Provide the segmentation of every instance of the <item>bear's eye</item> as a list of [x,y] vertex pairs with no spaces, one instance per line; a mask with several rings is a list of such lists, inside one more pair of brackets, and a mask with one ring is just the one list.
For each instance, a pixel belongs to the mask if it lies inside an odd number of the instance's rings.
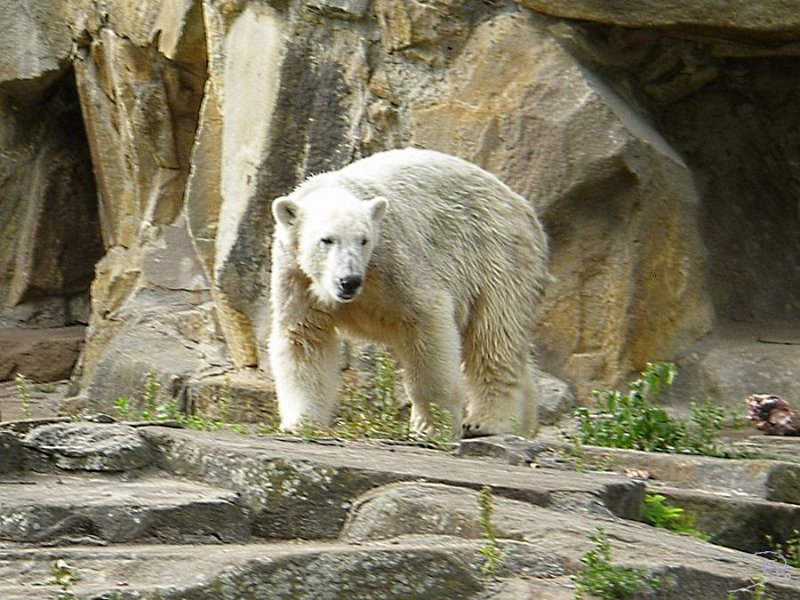
[[329,237],[325,237],[320,240],[321,245],[322,244],[325,245],[329,245],[333,244],[333,239]]
[[368,240],[366,238],[362,238],[361,240],[361,244],[362,246],[366,246]]

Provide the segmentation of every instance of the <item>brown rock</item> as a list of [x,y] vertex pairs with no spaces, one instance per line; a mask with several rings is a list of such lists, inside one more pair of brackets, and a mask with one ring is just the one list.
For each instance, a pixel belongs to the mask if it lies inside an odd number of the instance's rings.
[[[677,358],[720,321],[797,319],[800,279],[790,277],[798,260],[795,170],[797,66],[800,19],[792,3],[706,0],[681,4],[639,0],[627,3],[521,0],[514,3],[400,0],[310,0],[295,3],[194,0],[159,2],[23,0],[21,7],[0,2],[0,252],[0,324],[47,326],[89,321],[91,331],[74,381],[84,400],[101,404],[139,384],[143,370],[157,369],[163,382],[201,378],[231,369],[267,365],[270,202],[312,173],[337,168],[367,153],[411,144],[449,151],[485,166],[537,205],[550,235],[553,278],[536,332],[541,364],[573,387],[578,401],[587,401],[591,389],[615,384],[648,361]],[[92,281],[91,317],[75,315]],[[784,379],[800,380],[781,360],[769,369]],[[735,374],[736,390],[746,385],[744,372]],[[693,363],[705,371],[704,348]]]
[[600,0],[515,0],[521,5],[548,15],[629,27],[669,28],[688,33],[704,33],[710,36],[722,36],[740,40],[797,38],[800,33],[800,17],[792,3],[781,0],[770,0],[754,3],[743,0],[707,0],[664,3],[657,0],[638,0],[622,3],[611,3]]
[[11,379],[18,373],[33,381],[40,382],[56,381],[69,378],[82,347],[86,328],[82,326],[45,329],[0,329],[0,381]]

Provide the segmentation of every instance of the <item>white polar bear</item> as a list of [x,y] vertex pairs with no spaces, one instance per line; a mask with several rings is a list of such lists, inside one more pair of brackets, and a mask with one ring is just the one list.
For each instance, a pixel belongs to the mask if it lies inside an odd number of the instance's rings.
[[547,243],[541,226],[529,203],[488,172],[464,160],[438,152],[411,148],[384,152],[356,162],[340,170],[311,177],[288,196],[274,200],[275,233],[272,252],[270,357],[283,429],[294,430],[306,419],[327,425],[335,410],[340,362],[338,332],[387,345],[404,366],[407,391],[412,403],[412,427],[425,432],[432,426],[431,402],[450,411],[466,436],[506,433],[518,427],[524,435],[536,432],[537,398],[529,344],[546,273]]

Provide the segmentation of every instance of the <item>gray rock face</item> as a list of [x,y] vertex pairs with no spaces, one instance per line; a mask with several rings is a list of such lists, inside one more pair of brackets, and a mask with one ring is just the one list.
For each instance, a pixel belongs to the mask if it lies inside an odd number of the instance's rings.
[[0,431],[0,473],[4,473],[21,469],[23,465],[23,447],[21,442],[16,436],[9,432],[4,431]]
[[[270,202],[310,175],[387,148],[416,145],[455,153],[486,167],[536,204],[550,237],[552,278],[536,332],[542,367],[568,384],[578,401],[587,401],[593,388],[615,385],[653,359],[681,357],[712,328],[733,320],[752,320],[762,329],[777,321],[797,322],[800,278],[792,277],[799,254],[795,149],[798,141],[796,43],[800,37],[793,5],[778,0],[722,10],[717,0],[663,5],[644,0],[613,8],[602,2],[424,2],[412,0],[285,0],[272,2],[146,1],[26,0],[18,3],[0,2],[0,96],[0,297],[0,325],[25,328],[91,323],[74,376],[75,391],[94,410],[107,410],[120,393],[132,394],[147,370],[189,383],[243,367],[267,370]],[[739,394],[757,370],[732,370],[733,386],[722,386],[730,372],[707,367],[718,347],[712,343],[694,360],[723,394]],[[778,361],[767,375],[779,374],[793,396],[797,361]],[[570,396],[559,391],[544,404],[543,423],[559,417]],[[268,382],[262,394],[264,404],[273,396]],[[754,347],[755,362],[769,355]]]
[[30,474],[15,480],[13,493],[6,494],[0,510],[0,540],[48,546],[77,544],[102,545],[113,543],[214,543],[243,541],[249,537],[250,527],[247,510],[239,504],[237,494],[211,488],[202,485],[149,477],[128,481],[115,477],[84,477],[73,475],[62,475],[56,480],[50,476]]
[[[600,525],[607,531],[615,563],[644,569],[661,583],[656,597],[666,600],[724,597],[764,572],[764,558],[646,526],[633,520],[633,506],[641,507],[643,484],[615,474],[555,470],[543,458],[552,450],[540,442],[523,455],[524,439],[507,437],[484,441],[488,455],[472,444],[470,456],[459,457],[421,448],[328,440],[313,442],[191,432],[147,426],[140,431],[155,460],[145,472],[134,465],[119,474],[75,470],[75,463],[48,462],[48,473],[30,472],[41,464],[28,460],[0,478],[0,596],[5,600],[33,600],[57,595],[57,587],[46,584],[56,560],[76,578],[71,592],[85,599],[198,600],[286,598],[391,600],[439,598],[524,600],[530,598],[573,599],[575,574],[589,545],[588,537]],[[63,456],[89,456],[103,448],[131,446],[129,427],[72,423],[40,426],[26,434],[25,453],[35,452],[32,444]],[[761,525],[743,502],[729,512],[712,491],[684,488],[686,506],[702,510],[703,517]],[[481,574],[486,527],[479,519],[478,487],[490,485],[491,530],[501,557],[491,578]],[[800,571],[789,568],[779,576],[770,575],[766,590],[771,599],[792,600],[800,594]],[[658,472],[667,480],[671,471],[665,466],[673,457],[664,457]],[[782,503],[760,500],[764,505],[780,510]],[[8,443],[13,427],[0,440]],[[629,453],[620,452],[620,465]],[[690,491],[698,495],[691,505]]]
[[[483,461],[447,456],[438,451],[407,447],[402,453],[389,451],[380,444],[303,443],[299,440],[263,440],[254,448],[248,438],[226,438],[205,442],[186,432],[154,428],[142,431],[156,451],[156,465],[177,475],[236,489],[256,511],[255,526],[257,534],[273,538],[334,538],[338,535],[354,497],[376,485],[413,479],[478,488],[484,484],[491,485],[496,494],[552,508],[638,519],[643,498],[643,488],[640,483],[624,478],[599,474],[584,476],[496,464],[488,472]],[[297,499],[310,503],[313,509],[297,504]]]
[[29,433],[23,442],[27,450],[26,459],[33,469],[50,468],[54,467],[65,470],[98,471],[128,471],[146,467],[152,462],[153,456],[150,447],[134,428],[120,425],[104,425],[88,423],[59,423],[38,428]]

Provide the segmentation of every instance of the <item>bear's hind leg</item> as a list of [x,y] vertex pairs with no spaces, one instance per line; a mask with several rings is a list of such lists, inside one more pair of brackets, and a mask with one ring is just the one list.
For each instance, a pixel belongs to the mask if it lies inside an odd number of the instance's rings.
[[477,305],[464,337],[464,367],[468,389],[467,394],[466,413],[463,426],[463,436],[470,437],[507,433],[515,433],[526,436],[535,434],[538,395],[534,379],[525,329],[520,323],[517,315],[493,315],[483,306]]
[[461,357],[460,336],[448,301],[423,322],[415,326],[416,337],[408,342],[403,348],[398,348],[405,372],[405,387],[412,404],[411,425],[413,431],[425,435],[434,433],[434,417],[430,405],[435,404],[439,409],[450,413],[452,417],[452,432],[455,438],[460,435],[465,389],[461,367]]

